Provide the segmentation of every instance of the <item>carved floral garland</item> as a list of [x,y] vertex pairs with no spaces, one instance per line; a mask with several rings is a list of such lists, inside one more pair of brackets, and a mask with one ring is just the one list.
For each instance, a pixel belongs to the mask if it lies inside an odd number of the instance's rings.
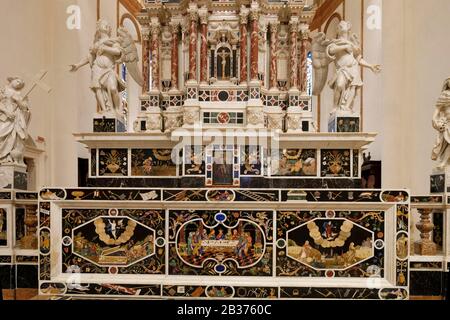
[[348,221],[344,221],[340,229],[339,237],[333,241],[325,240],[320,233],[319,228],[313,220],[312,222],[308,223],[307,227],[309,230],[309,234],[316,244],[324,248],[330,248],[343,247],[346,241],[351,235],[351,231],[353,227],[352,223]]
[[128,222],[127,226],[125,230],[120,236],[119,238],[115,239],[111,238],[110,236],[106,234],[106,226],[102,218],[98,218],[100,219],[95,220],[94,224],[96,228],[95,231],[98,234],[101,241],[108,245],[120,245],[125,243],[129,241],[133,235],[137,224],[133,221],[132,220],[128,220]]

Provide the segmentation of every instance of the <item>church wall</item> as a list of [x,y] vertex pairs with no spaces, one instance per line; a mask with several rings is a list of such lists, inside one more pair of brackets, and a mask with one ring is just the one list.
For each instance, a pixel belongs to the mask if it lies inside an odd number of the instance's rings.
[[[0,35],[8,45],[8,50],[0,51],[0,58],[3,62],[0,71],[0,78],[3,84],[8,76],[17,75],[23,77],[28,84],[39,71],[45,69],[49,72],[44,82],[53,88],[49,95],[38,88],[30,95],[30,106],[32,113],[32,120],[30,126],[30,136],[35,140],[38,136],[45,138],[45,143],[37,145],[46,151],[46,169],[42,181],[38,181],[38,188],[47,185],[77,185],[77,157],[88,158],[87,150],[81,145],[75,142],[72,133],[79,132],[87,132],[92,130],[92,119],[95,112],[96,101],[89,88],[90,72],[88,65],[73,75],[69,71],[69,65],[82,59],[89,51],[95,31],[97,16],[97,1],[87,0],[72,0],[50,1],[20,0],[0,3],[3,12],[10,12],[1,20],[4,26],[14,26],[14,32],[9,28],[1,28]],[[100,17],[106,19],[116,28],[118,14],[116,0],[101,0],[99,9]],[[66,11],[70,5],[79,5],[81,16],[80,29],[69,30],[66,25],[69,15]],[[15,20],[18,15],[34,23],[19,23]],[[130,83],[131,90],[137,91],[137,84]],[[132,106],[138,106],[137,101],[129,103]],[[120,12],[125,13],[126,9],[121,7]],[[29,50],[23,50],[25,42]]]
[[[363,132],[378,132],[379,134],[375,142],[367,149],[371,154],[373,160],[382,160],[383,156],[382,149],[384,136],[383,135],[384,127],[383,123],[384,115],[382,111],[382,105],[379,97],[382,93],[382,74],[376,75],[370,70],[365,68],[363,72],[363,80],[365,84],[365,88],[362,93],[362,104],[363,108],[362,117]],[[384,73],[385,68],[382,64],[383,43],[382,32],[382,16],[383,0],[363,0],[360,9],[359,15],[360,23],[360,29],[362,28],[363,51],[365,60],[374,64],[381,64]],[[375,13],[375,9],[380,11]],[[351,3],[355,1],[348,1]]]
[[412,74],[408,75],[407,89],[411,102],[406,105],[406,112],[411,115],[411,124],[403,131],[409,133],[405,136],[407,145],[406,156],[406,163],[410,162],[409,170],[415,174],[409,175],[408,185],[415,193],[425,193],[429,191],[429,185],[428,178],[434,165],[431,159],[431,150],[436,138],[437,132],[431,127],[431,120],[437,99],[441,91],[444,80],[449,77],[450,67],[450,61],[448,57],[450,46],[448,39],[448,31],[450,27],[450,22],[448,18],[448,12],[450,12],[450,2],[443,0],[431,0],[424,9],[417,1],[407,4],[408,26],[406,36],[410,43],[407,48],[407,53],[414,61],[406,61],[405,68]]
[[90,71],[88,66],[83,67],[78,73],[69,73],[69,65],[78,62],[88,54],[95,31],[95,24],[97,16],[96,9],[96,1],[76,1],[80,9],[81,17],[80,29],[69,30],[66,26],[66,20],[68,16],[65,12],[67,7],[73,4],[73,1],[65,0],[53,4],[54,13],[51,30],[54,32],[53,37],[54,75],[55,79],[54,98],[55,110],[53,114],[53,121],[54,125],[53,134],[54,141],[51,156],[53,160],[53,168],[52,185],[77,185],[77,157],[84,157],[86,153],[83,147],[78,145],[73,138],[72,133],[80,131],[90,131],[96,103],[94,97],[88,87],[90,82]]
[[[0,50],[0,59],[1,63],[0,74],[0,82],[2,87],[6,82],[6,78],[10,76],[18,76],[22,78],[27,85],[26,90],[33,79],[41,70],[50,70],[52,66],[49,47],[50,39],[47,35],[48,26],[46,14],[50,8],[49,1],[45,1],[24,0],[22,1],[0,1],[0,11],[5,13],[2,18],[2,28],[0,28],[0,37],[2,40],[2,50]],[[51,125],[48,116],[51,113],[52,105],[49,101],[54,93],[49,94],[38,88],[30,94],[30,107],[32,114],[32,118],[30,126],[30,135],[39,148],[49,151],[51,142]],[[43,81],[49,85],[52,85],[51,73]],[[40,143],[36,142],[37,137],[42,137],[46,139],[45,143]],[[21,23],[17,21],[17,17],[21,17],[21,21],[28,21],[33,23]],[[45,167],[50,169],[48,161],[46,160]],[[48,179],[40,183],[49,183]]]
[[388,188],[394,185],[398,187],[409,187],[414,194],[429,193],[429,176],[434,165],[430,158],[436,134],[431,125],[431,120],[435,104],[442,88],[443,81],[449,76],[450,64],[448,57],[450,46],[447,35],[450,24],[448,13],[450,9],[450,2],[446,0],[430,0],[425,7],[420,1],[400,0],[383,1],[383,59],[384,69],[382,77],[383,91],[383,107],[384,131],[382,136],[383,150],[383,185]]
[[[382,104],[384,129],[380,138],[383,139],[382,145],[383,159],[383,175],[382,179],[385,186],[399,185],[403,185],[407,186],[407,180],[409,163],[406,156],[406,138],[403,138],[402,132],[406,132],[407,125],[410,121],[405,106],[409,101],[409,97],[406,93],[406,88],[404,84],[406,80],[406,68],[403,66],[407,58],[406,37],[406,29],[410,27],[406,24],[405,5],[406,0],[383,1],[383,58],[382,62],[383,66],[383,71],[381,75],[382,83]],[[393,114],[394,109],[396,116],[389,116],[389,114]],[[422,182],[426,185],[426,180]],[[408,54],[414,54],[412,51]]]

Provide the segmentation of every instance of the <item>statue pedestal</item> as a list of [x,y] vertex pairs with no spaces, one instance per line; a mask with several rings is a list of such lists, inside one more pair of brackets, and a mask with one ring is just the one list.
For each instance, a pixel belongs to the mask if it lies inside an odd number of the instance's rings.
[[124,118],[117,115],[111,115],[107,114],[103,115],[97,114],[99,115],[94,116],[93,123],[93,133],[117,133],[126,132],[126,127]]
[[259,80],[251,80],[249,84],[249,99],[247,103],[246,111],[247,115],[247,128],[261,129],[266,127],[265,126],[264,120],[265,116],[264,111],[264,106],[263,102],[261,98],[261,84]]
[[198,84],[196,80],[188,80],[186,83],[186,99],[184,103],[183,114],[183,127],[192,128],[200,125],[201,121],[200,112],[200,107],[198,95]]
[[430,176],[430,193],[433,194],[440,194],[448,192],[450,185],[450,168],[446,167],[445,169],[441,169],[435,168]]
[[340,111],[336,111],[330,115],[328,122],[328,132],[333,133],[339,133],[352,132],[350,133],[360,132],[360,116],[356,114],[350,112]]
[[7,189],[28,190],[28,181],[27,170],[26,165],[10,164],[2,164],[0,167],[0,189]]
[[421,240],[414,243],[414,253],[417,255],[428,256],[432,256],[436,255],[437,247],[435,243],[430,240],[424,241],[425,240]]
[[141,111],[137,117],[134,123],[134,132],[161,133],[162,122],[161,111],[159,107],[150,107],[145,111]]
[[287,115],[286,119],[287,125],[287,132],[290,133],[312,132],[316,131],[313,125],[313,117],[311,111],[305,111],[300,107],[292,107],[292,106],[287,109]]
[[284,112],[282,110],[279,106],[273,106],[269,107],[265,107],[264,110],[265,115],[266,113],[267,119],[267,128],[271,130],[278,130],[282,131],[283,129]]
[[183,111],[182,107],[173,106],[169,106],[165,112],[164,110],[164,132],[170,132],[182,126],[183,122]]

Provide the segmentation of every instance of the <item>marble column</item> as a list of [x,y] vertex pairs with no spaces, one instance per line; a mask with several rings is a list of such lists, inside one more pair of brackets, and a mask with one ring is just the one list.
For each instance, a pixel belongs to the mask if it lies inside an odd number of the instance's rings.
[[178,22],[175,22],[171,24],[172,39],[171,62],[171,89],[174,90],[178,90],[179,86],[178,71],[179,64],[178,59],[179,54],[178,52],[179,36],[179,32],[180,26]]
[[142,94],[144,95],[148,94],[149,90],[149,79],[150,57],[150,29],[148,28],[143,28],[142,31],[142,73],[143,77]]
[[197,81],[197,30],[198,14],[198,10],[196,6],[194,7],[190,7],[188,11],[189,15],[190,22],[189,33],[189,80]]
[[258,80],[258,64],[259,42],[259,10],[257,7],[251,9],[250,13],[251,25],[251,52],[250,75],[252,81]]
[[301,24],[299,29],[300,33],[300,38],[301,42],[300,47],[300,57],[299,72],[300,90],[302,95],[306,95],[307,89],[307,71],[308,73],[307,67],[307,63],[308,53],[310,48],[309,33],[309,26],[306,24]]
[[159,91],[160,85],[159,49],[159,45],[160,41],[159,37],[161,29],[159,21],[155,20],[150,23],[151,43],[151,58],[152,66],[151,64],[152,70],[152,84],[150,90],[155,92]]
[[278,88],[277,81],[277,62],[278,40],[278,33],[279,23],[277,22],[272,22],[270,25],[270,73],[269,88],[272,89],[276,89]]
[[291,89],[298,89],[298,71],[297,52],[297,48],[298,26],[298,20],[293,17],[291,19],[289,23],[290,29],[289,39],[290,45],[290,85]]
[[180,22],[177,18],[177,20],[173,20],[170,24],[170,29],[172,34],[171,61],[171,88],[168,93],[169,97],[169,103],[167,108],[163,111],[164,131],[166,132],[170,132],[181,126],[183,121],[183,112],[181,103],[182,99],[181,91],[180,93],[179,88],[179,51],[178,47],[180,38],[179,39],[180,27]]
[[240,41],[240,83],[243,84],[247,83],[248,77],[248,65],[247,61],[248,53],[248,48],[247,44],[248,36],[248,31],[247,26],[248,22],[249,10],[243,5],[240,12],[240,36],[241,34]]
[[200,22],[201,26],[201,30],[200,35],[201,39],[200,62],[200,82],[206,85],[207,81],[207,76],[208,72],[207,68],[208,62],[208,45],[207,40],[208,18],[208,11],[206,7],[202,7],[199,11]]

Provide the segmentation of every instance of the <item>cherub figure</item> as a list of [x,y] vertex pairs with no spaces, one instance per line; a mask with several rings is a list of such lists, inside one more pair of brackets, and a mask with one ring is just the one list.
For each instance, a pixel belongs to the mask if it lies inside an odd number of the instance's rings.
[[334,105],[332,113],[334,113],[338,110],[354,113],[354,102],[357,94],[357,90],[363,86],[361,74],[361,67],[368,68],[377,74],[381,71],[381,65],[371,65],[363,59],[361,52],[361,45],[357,36],[351,33],[351,22],[341,21],[338,26],[337,38],[333,40],[326,39],[325,33],[318,33],[314,40],[312,45],[313,55],[313,65],[315,72],[315,80],[313,94],[318,96],[322,91],[328,78],[328,67],[331,62],[334,62],[336,67],[336,73],[329,82],[330,87],[334,90]]

